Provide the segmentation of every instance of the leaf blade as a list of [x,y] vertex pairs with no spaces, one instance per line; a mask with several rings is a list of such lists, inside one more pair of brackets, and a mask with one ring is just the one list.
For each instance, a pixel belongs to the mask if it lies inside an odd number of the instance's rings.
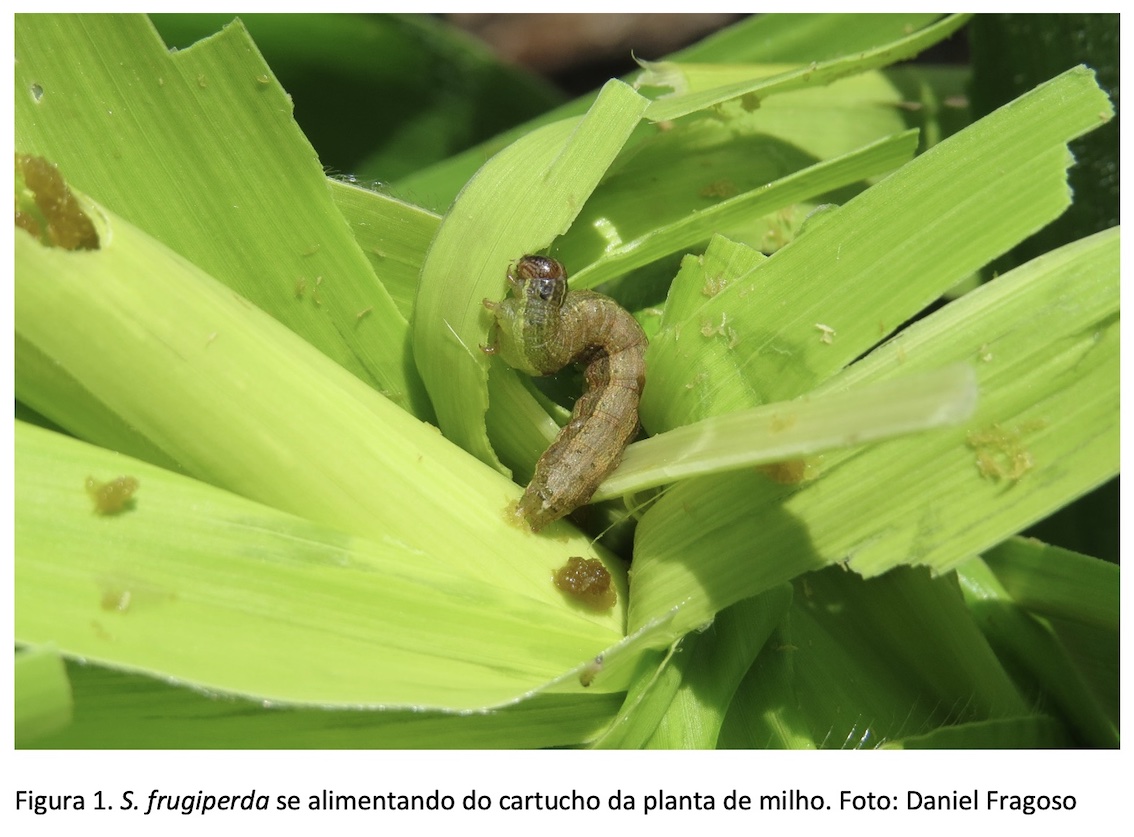
[[535,130],[499,153],[468,183],[442,223],[427,255],[417,296],[413,329],[415,358],[447,436],[485,462],[501,468],[487,437],[484,418],[487,407],[487,357],[476,347],[486,341],[490,322],[481,300],[503,298],[508,263],[547,246],[568,227],[639,119],[647,102],[621,82],[609,82],[587,115],[580,120],[565,120]]

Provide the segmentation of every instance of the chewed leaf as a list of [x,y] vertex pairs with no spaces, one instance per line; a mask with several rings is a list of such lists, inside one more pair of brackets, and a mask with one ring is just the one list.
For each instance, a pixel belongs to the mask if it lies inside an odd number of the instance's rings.
[[976,377],[971,366],[958,365],[928,373],[906,376],[868,386],[716,416],[660,434],[629,446],[621,466],[594,493],[597,501],[691,477],[814,455],[834,448],[851,446],[918,431],[954,424],[968,419],[977,405]]
[[[869,578],[902,564],[924,565],[941,572],[1045,516],[1061,497],[1081,495],[1118,472],[1118,234],[1114,229],[1073,243],[1004,275],[925,318],[833,379],[827,388],[843,390],[928,369],[930,363],[965,361],[976,371],[980,387],[980,407],[967,424],[854,450],[826,454],[817,478],[802,485],[782,484],[745,470],[679,482],[644,514],[637,532],[629,628],[682,603],[674,628],[692,627],[728,604],[809,570],[837,562]],[[1014,484],[982,477],[976,452],[965,442],[970,432],[993,425],[1028,428],[1025,440],[1036,467]]]
[[684,73],[680,66],[668,65],[660,77],[665,86],[687,88],[689,92],[652,102],[645,116],[652,121],[671,120],[743,96],[742,105],[751,109],[757,108],[762,97],[810,86],[819,86],[849,75],[885,66],[914,55],[959,29],[968,19],[969,15],[953,15],[898,40],[858,53],[793,69],[777,68],[784,70],[771,76],[765,64],[748,67],[747,78],[735,80],[737,75],[745,75],[744,68],[733,68],[726,72],[690,70]]
[[[440,562],[453,568],[475,567],[478,578],[517,590],[553,606],[563,599],[551,584],[551,574],[568,556],[605,557],[576,532],[565,540],[538,538],[502,523],[504,508],[520,495],[515,485],[367,386],[265,313],[109,211],[103,210],[115,245],[82,254],[44,247],[19,229],[16,238],[16,331],[20,344],[81,382],[90,399],[161,445],[161,451],[186,474],[265,505],[359,537],[396,541],[413,553],[412,563]],[[130,525],[156,500],[150,477],[127,466],[104,465],[77,473],[70,487],[87,516]],[[134,507],[112,515],[95,515],[84,484],[89,476],[101,484],[120,476],[135,478],[139,486]],[[604,633],[621,634],[622,611],[587,617],[605,625]],[[120,490],[103,499],[100,493],[93,502],[112,508]]]
[[[967,15],[754,15],[632,76],[424,169],[327,175],[337,130],[301,135],[291,113],[309,114],[302,90],[286,81],[298,21],[309,66],[338,67],[337,101],[371,69],[445,67],[429,37],[394,43],[399,61],[344,61],[343,19],[267,17],[247,23],[289,46],[282,65],[232,18],[190,16],[197,33],[167,50],[145,16],[17,15],[15,130],[19,152],[60,165],[17,177],[14,243],[16,744],[21,747],[638,747],[1117,746],[1119,578],[1115,567],[1010,537],[1067,505],[1119,469],[1120,232],[1115,228],[1060,247],[1045,227],[1069,204],[1067,141],[1107,121],[1113,111],[1084,66],[1065,73],[989,115],[966,83],[982,67],[883,66],[954,33]],[[390,95],[355,102],[392,132],[393,144],[354,132],[363,161],[422,160],[475,131],[471,113],[523,116],[498,83],[484,97],[471,58],[459,80],[428,72]],[[583,311],[600,335],[565,353],[576,368],[547,379],[553,353],[587,330],[507,311],[527,259],[562,264],[586,304],[603,294],[623,308]],[[554,513],[584,497],[611,497],[539,532],[512,524],[532,490]],[[992,279],[989,261],[1023,239],[1049,253]],[[644,365],[610,361],[639,332],[651,342]],[[1076,57],[1016,34],[983,42]],[[633,434],[632,389],[647,439],[620,449]],[[1100,131],[1107,175],[1118,148]],[[1103,491],[1083,505],[1107,514]],[[1076,209],[1096,204],[1078,187]]]
[[[642,399],[642,424],[655,433],[704,417],[796,397],[819,384],[871,348],[955,284],[1060,214],[1070,201],[1065,173],[1070,160],[1065,143],[1107,120],[1112,108],[1087,68],[1071,69],[939,144],[844,205],[775,255],[730,279],[727,286],[652,341],[647,361],[651,375]],[[699,329],[707,338],[690,350]]]
[[788,64],[761,64],[739,65],[717,64],[695,64],[672,61],[647,61],[639,59],[638,63],[644,69],[635,80],[635,88],[658,87],[668,88],[673,92],[656,98],[662,100],[697,91],[709,90],[739,83],[748,83],[777,76],[800,69],[800,65]]
[[[830,160],[826,160],[740,194],[730,195],[717,204],[686,213],[677,221],[664,223],[651,217],[653,226],[647,233],[624,241],[610,242],[598,258],[576,273],[573,286],[576,290],[592,287],[671,254],[684,252],[720,231],[736,228],[768,214],[898,168],[912,158],[917,146],[917,132],[905,131],[888,137]],[[632,192],[634,183],[622,188]]]
[[418,290],[413,327],[414,355],[445,435],[485,462],[501,468],[486,436],[484,418],[487,407],[487,361],[479,347],[487,338],[489,321],[481,301],[503,298],[508,264],[524,255],[545,249],[566,230],[638,122],[648,102],[623,83],[611,81],[584,117],[560,121],[534,131],[491,158],[465,187],[442,222],[425,261]]
[[[217,34],[182,50],[168,50],[145,15],[19,15],[15,25],[16,145],[21,152],[41,155],[58,164],[71,186],[94,197],[276,318],[348,370],[424,420],[432,417],[423,386],[407,356],[408,321],[400,314],[336,209],[318,156],[293,119],[291,100],[272,74],[238,19]],[[92,438],[82,417],[51,416],[77,435]],[[60,376],[39,371],[47,386],[62,387]],[[356,313],[372,305],[372,314],[359,324]],[[309,289],[301,298],[294,292],[300,281]],[[66,44],[67,60],[59,60],[59,43]]]
[[[623,640],[605,617],[624,585],[593,558],[586,559],[596,603],[594,608],[557,607],[563,597],[552,583],[552,565],[544,565],[526,593],[522,582],[483,572],[483,561],[445,568],[431,554],[395,538],[366,538],[273,509],[200,482],[19,422],[16,431],[17,493],[16,640],[33,646],[53,641],[62,654],[229,693],[294,704],[468,710],[508,703],[561,679],[561,675]],[[145,501],[129,514],[92,514],[82,474],[127,468],[145,488]],[[627,666],[610,665],[588,691],[603,692],[626,686]],[[456,553],[467,535],[439,548]],[[568,677],[557,690],[583,688]]]
[[16,177],[15,226],[29,232],[47,246],[60,247],[67,250],[93,250],[99,247],[99,237],[94,225],[77,201],[56,166],[44,158],[35,155],[15,154]]

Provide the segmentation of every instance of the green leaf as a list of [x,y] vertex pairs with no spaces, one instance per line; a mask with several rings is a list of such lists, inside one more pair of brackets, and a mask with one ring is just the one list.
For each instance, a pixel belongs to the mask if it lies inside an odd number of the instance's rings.
[[688,646],[678,664],[683,674],[680,686],[645,746],[656,748],[706,749],[716,747],[726,712],[740,683],[758,653],[768,646],[768,639],[790,606],[792,591],[788,584],[743,601],[720,613],[711,626],[686,638]]
[[[72,187],[91,195],[284,323],[349,371],[425,419],[432,415],[422,385],[408,360],[408,324],[375,274],[334,206],[319,159],[293,121],[290,102],[238,20],[213,37],[178,53],[168,52],[145,16],[21,15],[16,17],[16,149],[55,161]],[[21,392],[20,396],[50,417],[48,397]]]
[[985,555],[984,559],[1012,599],[1021,606],[1038,615],[1053,619],[1076,621],[1114,633],[1118,633],[1120,612],[1118,566],[1066,550],[1032,541],[1015,539],[1005,542]]
[[1118,747],[1118,600],[1118,567],[1103,562],[1022,539],[1012,539],[991,550],[985,559],[972,559],[957,569],[968,603],[994,648],[1051,712],[1057,712],[1083,746]]
[[15,659],[14,698],[15,741],[18,747],[31,743],[40,746],[42,739],[65,728],[71,723],[74,703],[70,684],[58,649],[51,646],[43,646],[17,652]]
[[941,727],[1025,715],[1030,707],[1003,668],[970,614],[952,578],[932,578],[924,569],[900,568],[874,579],[863,579],[838,567],[797,578],[791,608],[778,636],[767,642],[731,704],[720,738],[723,746],[814,746],[841,749],[873,748]]
[[[347,182],[329,179],[328,184],[337,208],[350,225],[356,241],[400,312],[407,320],[411,317],[424,256],[440,222],[440,217],[434,213]],[[365,316],[373,316],[372,309]]]
[[687,68],[679,64],[646,64],[646,71],[637,83],[642,86],[673,86],[676,78],[683,86],[675,95],[657,100],[650,105],[645,117],[653,121],[675,119],[720,103],[743,96],[746,108],[754,109],[764,97],[813,85],[820,86],[846,76],[885,66],[916,54],[959,29],[968,19],[968,15],[953,15],[908,36],[869,50],[820,62],[814,60],[810,65],[789,71],[769,73],[758,64],[748,72],[731,67],[727,73],[749,76],[743,80],[720,84],[720,70],[700,75],[695,67]]
[[[667,191],[661,194],[656,173],[661,167],[659,156],[686,158],[680,147],[662,146],[657,156],[636,152],[634,160],[654,183],[647,185],[623,172],[599,189],[598,200],[588,207],[589,222],[580,229],[602,230],[607,242],[598,258],[573,274],[571,281],[573,289],[589,288],[674,253],[682,252],[708,239],[719,230],[744,227],[773,212],[896,169],[911,158],[916,146],[916,133],[904,132],[776,179],[708,207],[700,206],[690,207],[688,198],[695,194],[694,188],[685,188],[685,201],[668,190],[683,186],[672,170],[664,180]],[[618,199],[633,202],[639,224],[647,219],[640,211],[640,203],[651,194],[680,219],[664,224],[659,212],[649,215],[648,231],[637,236],[618,223],[619,213],[611,204]],[[731,180],[703,187],[736,190],[735,183]],[[557,256],[571,259],[571,241]],[[697,175],[701,182],[708,180],[703,168]]]
[[[837,386],[978,357],[983,406],[967,431],[940,434],[930,443],[893,441],[857,455],[832,456],[823,466],[824,476],[801,489],[770,485],[754,474],[681,482],[645,514],[636,541],[631,626],[683,603],[674,629],[688,629],[706,621],[718,609],[824,563],[849,559],[855,569],[870,576],[900,563],[927,563],[941,570],[997,542],[1090,488],[1117,470],[1117,235],[1103,234],[1053,254],[988,285],[908,331],[831,384]],[[655,432],[707,413],[724,413],[767,398],[797,394],[865,350],[880,335],[878,323],[901,321],[960,277],[1010,245],[1066,204],[1065,153],[1060,137],[1077,135],[1097,123],[1107,104],[1084,69],[1070,72],[950,139],[833,214],[774,257],[752,267],[683,321],[693,328],[723,321],[734,331],[727,339],[680,344],[678,325],[651,343],[642,423]],[[1045,477],[1036,475],[1008,494],[1007,487],[1020,481],[1003,458],[1052,463]],[[997,178],[985,167],[999,145],[1003,169],[1020,191],[984,191]],[[921,474],[934,474],[936,497],[954,499],[948,515],[940,500],[927,510],[922,504]],[[995,436],[1001,426],[1006,440],[991,450],[972,443],[969,433]],[[1024,146],[1050,162],[1050,169],[1019,161]],[[829,343],[816,334],[816,323],[837,330]],[[885,515],[863,516],[856,509],[885,508]],[[1051,298],[1075,299],[1067,308],[1050,305]],[[925,202],[941,213],[926,223]],[[1020,192],[1037,189],[1025,207]],[[851,233],[861,229],[878,229],[872,237]],[[749,385],[736,386],[738,371]]]
[[617,709],[621,695],[539,695],[517,704],[481,713],[454,713],[426,710],[402,711],[348,708],[324,709],[292,706],[192,690],[150,677],[127,673],[100,666],[71,663],[67,668],[78,708],[73,722],[66,728],[32,741],[37,748],[150,749],[208,749],[382,748],[397,749],[514,748],[570,746],[595,737]]
[[[556,606],[560,595],[531,549],[509,581],[472,561],[451,564],[471,547],[465,536],[447,545],[441,531],[434,534],[431,552],[402,541],[385,525],[366,538],[265,507],[191,479],[47,431],[17,424],[16,641],[34,645],[50,642],[72,657],[192,684],[201,688],[286,703],[331,706],[473,709],[508,703],[544,686],[621,639],[611,622],[581,609]],[[98,513],[83,485],[89,476],[103,482],[126,474],[139,483],[133,502],[119,513]],[[619,689],[618,666],[609,665],[590,691]],[[557,689],[582,690],[577,680],[567,679]]]
[[[1120,16],[1116,13],[1065,12],[1056,14],[988,14],[975,17],[970,33],[972,73],[971,95],[974,113],[983,114],[1012,99],[1056,73],[1081,63],[1090,66],[1097,76],[1100,87],[1117,103],[1119,96],[1120,70]],[[1077,163],[1068,180],[1077,199],[1067,212],[1035,238],[1025,241],[1013,252],[1001,271],[1077,238],[1120,224],[1119,121],[1115,120],[1071,144]]]
[[[21,230],[17,237],[17,335],[84,386],[87,391],[194,476],[315,524],[391,546],[421,573],[448,567],[458,578],[468,576],[556,610],[581,631],[572,662],[557,669],[567,674],[623,638],[624,574],[611,562],[621,606],[605,615],[570,606],[550,582],[551,573],[571,555],[595,556],[595,548],[564,525],[567,541],[537,537],[506,525],[504,509],[518,498],[519,489],[386,400],[251,305],[109,212],[85,201],[110,246],[88,253],[43,247]],[[27,533],[58,528],[49,499],[41,517],[20,509]],[[89,502],[80,489],[86,475],[74,474],[64,490],[77,502],[72,512],[89,518]],[[175,509],[169,519],[149,533],[159,543],[180,529]],[[31,480],[46,464],[24,463],[17,470]],[[435,706],[460,696],[454,694],[421,701]],[[512,698],[546,681],[540,674]],[[244,683],[227,686],[235,691],[255,688]],[[292,595],[301,595],[305,585],[297,581]],[[45,641],[54,637],[49,633],[25,641]],[[332,690],[319,699],[335,700]]]
[[1073,742],[1068,736],[1064,727],[1052,718],[1040,715],[1030,715],[1017,718],[998,719],[941,727],[926,733],[886,742],[883,749],[929,749],[933,750],[952,749],[1049,749],[1073,746]]
[[[740,276],[686,317],[685,331],[724,321],[732,329],[729,341],[709,340],[694,353],[678,342],[683,333],[679,326],[652,341],[646,363],[651,371],[641,405],[643,425],[654,434],[701,417],[800,395],[851,362],[959,281],[1058,215],[1070,203],[1065,180],[1069,160],[1064,143],[1098,125],[1111,108],[1086,68],[1078,68],[1060,76],[940,144],[817,223],[798,242]],[[822,341],[816,331],[824,325],[834,331],[834,340]],[[738,373],[745,385],[735,385]]]
[[[800,63],[837,58],[881,46],[931,24],[941,15],[904,13],[864,15],[848,14],[782,14],[754,15],[670,56],[670,60],[694,62]],[[484,161],[503,148],[542,125],[583,113],[592,103],[595,93],[568,103],[462,153],[401,179],[396,185],[400,193],[412,195],[436,209],[445,208]],[[810,149],[815,142],[827,147],[834,143],[844,152],[898,129],[883,117],[884,129],[870,135],[868,140],[843,143],[844,131],[832,129],[833,119],[844,129],[851,125],[855,135],[879,116],[876,106],[890,97],[874,89],[872,97],[874,114],[868,117],[862,108],[855,108],[849,119],[834,101],[829,109],[816,115],[820,131],[807,119],[799,131],[791,131],[792,141]],[[632,83],[639,71],[623,79]],[[772,135],[783,138],[783,131],[771,130]],[[780,98],[788,99],[797,94],[786,94]],[[750,159],[749,166],[760,161]]]
[[809,721],[801,706],[794,681],[795,653],[799,648],[792,640],[790,612],[776,628],[739,685],[718,735],[717,745],[718,749],[817,749],[824,736],[815,737],[809,727]]
[[[334,170],[387,181],[444,158],[561,102],[562,95],[540,78],[499,60],[486,45],[431,15],[314,13],[241,14],[240,18],[283,87],[294,100],[297,121],[325,164]],[[150,14],[151,20],[169,46],[182,49],[217,32],[234,19],[231,13]]]
[[[958,429],[888,441],[859,452],[830,453],[819,466],[819,477],[801,486],[777,485],[758,474],[739,473],[684,481],[671,488],[641,519],[635,545],[635,594],[631,602],[630,625],[681,604],[674,629],[696,627],[728,604],[824,564],[843,561],[863,575],[875,575],[902,563],[925,564],[942,571],[1002,540],[1116,473],[1118,466],[1118,235],[1111,231],[1066,247],[1000,278],[931,315],[833,381],[827,389],[841,388],[967,359],[988,357],[975,365],[982,399],[975,417]],[[925,502],[931,480],[933,503]]]
[[970,366],[960,364],[926,374],[905,376],[885,382],[717,416],[656,435],[628,447],[620,466],[593,495],[597,501],[710,473],[721,473],[750,466],[770,464],[960,422],[971,417],[977,402],[976,376]]
[[501,299],[506,291],[506,267],[521,256],[546,248],[567,229],[638,121],[647,102],[621,82],[609,82],[585,118],[554,123],[532,132],[494,157],[469,182],[441,224],[425,262],[417,295],[414,322],[414,355],[433,402],[444,434],[485,462],[499,465],[485,432],[484,415],[487,408],[488,358],[477,348],[488,339],[490,318],[482,305],[483,298]]
[[[892,46],[950,28],[938,15],[755,17],[673,58],[701,90],[758,92],[655,127],[639,122],[644,99],[616,85],[570,138],[590,97],[545,117],[543,134],[526,127],[419,173],[412,196],[446,205],[483,161],[523,134],[501,159],[533,166],[488,165],[446,218],[451,250],[426,287],[417,282],[440,216],[320,173],[282,94],[239,26],[172,56],[137,18],[17,17],[17,136],[59,161],[101,237],[99,251],[67,253],[16,230],[16,414],[102,444],[102,450],[21,424],[17,427],[17,667],[55,639],[67,666],[45,665],[49,709],[70,680],[74,721],[51,709],[51,730],[35,737],[33,714],[21,716],[20,746],[627,746],[1109,746],[1118,743],[1117,569],[1007,537],[1118,471],[1119,233],[1116,229],[1047,254],[881,341],[938,297],[1057,214],[1067,203],[1065,141],[1107,119],[1111,109],[1084,70],[1071,71],[944,142],[967,113],[949,98],[964,90],[965,69],[864,71],[819,88],[803,75],[859,71]],[[624,567],[565,523],[538,537],[504,524],[518,488],[436,433],[413,355],[439,338],[477,370],[460,388],[473,396],[454,421],[523,477],[563,417],[569,381],[544,390],[480,356],[489,325],[479,299],[501,296],[509,254],[552,244],[578,284],[597,284],[635,311],[654,343],[644,420],[655,437],[630,451],[610,495],[676,479],[639,506],[631,600]],[[555,589],[550,574],[572,554],[603,558],[620,594],[612,612],[590,612]],[[932,427],[934,408],[973,401],[956,363],[977,376],[978,409],[967,424],[820,454],[820,447],[892,434],[912,407]],[[432,154],[449,113],[390,124],[403,150]],[[98,514],[86,481],[141,480],[132,500],[116,513]],[[326,231],[342,274],[296,272],[330,254],[296,247],[313,230]],[[420,295],[460,320],[407,330]],[[798,424],[757,437],[748,421],[784,409]],[[923,156],[862,192],[911,152],[910,126],[923,127]],[[460,256],[500,247],[496,267],[466,271]],[[565,177],[525,190],[563,152]],[[449,360],[444,351],[429,364],[445,400]],[[254,141],[235,148],[215,144],[211,125]],[[627,516],[608,502],[590,517],[592,527]],[[755,473],[751,465],[785,455],[807,457]],[[399,376],[419,386],[416,402],[389,381]],[[715,235],[705,256],[675,257]],[[629,557],[632,523],[615,532]],[[263,212],[232,212],[230,195]],[[444,55],[403,55],[433,67]],[[371,369],[356,348],[382,354]]]

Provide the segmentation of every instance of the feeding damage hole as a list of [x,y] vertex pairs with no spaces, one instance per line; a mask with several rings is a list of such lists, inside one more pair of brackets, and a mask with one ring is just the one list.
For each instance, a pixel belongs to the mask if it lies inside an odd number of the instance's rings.
[[616,593],[611,583],[611,576],[600,560],[571,556],[563,567],[556,571],[554,578],[555,587],[596,610],[608,610],[613,607],[617,600]]
[[90,475],[86,480],[85,485],[87,492],[94,502],[96,513],[103,515],[115,515],[132,508],[134,504],[133,496],[139,486],[138,480],[131,476],[121,476],[104,483],[97,480]]
[[1035,467],[1033,456],[1024,443],[1024,436],[1047,427],[1044,420],[1032,420],[1013,428],[1005,428],[996,423],[985,429],[968,432],[966,443],[975,452],[977,468],[981,476],[995,482],[1003,480],[1015,483]]
[[29,90],[33,99],[37,104],[41,101],[44,93],[43,87],[37,83],[30,84]]
[[797,485],[814,478],[815,467],[813,462],[801,458],[766,464],[757,468],[775,482],[784,485]]
[[41,157],[16,153],[15,158],[15,226],[33,234],[43,245],[70,250],[94,250],[99,248],[99,239],[93,223],[80,206],[55,165]]

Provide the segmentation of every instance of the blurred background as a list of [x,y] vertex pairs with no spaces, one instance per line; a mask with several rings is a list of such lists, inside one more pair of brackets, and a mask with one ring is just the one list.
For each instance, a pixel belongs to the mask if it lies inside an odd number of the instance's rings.
[[594,89],[610,78],[623,76],[636,68],[631,55],[653,61],[739,20],[743,14],[573,14],[561,13],[539,14],[486,14],[458,13],[443,16],[451,24],[483,41],[501,60],[527,69],[548,79],[567,94],[580,95]]

